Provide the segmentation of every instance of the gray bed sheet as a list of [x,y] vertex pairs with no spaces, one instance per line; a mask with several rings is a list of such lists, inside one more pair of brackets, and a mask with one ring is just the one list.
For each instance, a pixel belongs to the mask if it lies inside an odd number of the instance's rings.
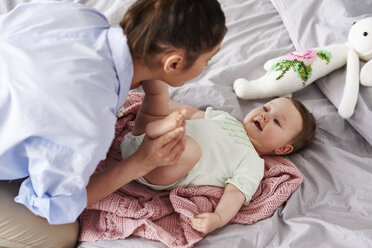
[[[194,247],[203,248],[228,247],[232,248],[275,247],[299,247],[303,248],[324,247],[354,247],[363,248],[372,247],[372,148],[365,133],[361,132],[359,127],[370,130],[370,125],[358,122],[359,118],[355,118],[355,122],[342,119],[337,112],[337,100],[327,93],[322,84],[333,83],[339,77],[332,75],[294,94],[294,98],[301,100],[313,113],[317,121],[317,129],[314,141],[308,148],[287,157],[297,166],[304,176],[304,182],[288,201],[275,212],[273,216],[251,225],[243,225],[235,224],[226,226],[209,234]],[[344,18],[351,19],[364,15],[368,11],[359,5],[371,1],[339,1],[335,0],[315,1],[302,0],[303,6],[296,1],[289,1],[284,5],[292,10],[286,13],[277,6],[286,1],[254,0],[219,0],[226,14],[228,30],[220,51],[213,59],[202,75],[181,88],[174,88],[170,90],[172,98],[181,102],[194,105],[202,109],[208,106],[228,111],[241,120],[246,113],[254,107],[262,105],[267,100],[238,100],[232,89],[233,82],[237,77],[256,78],[264,74],[263,65],[268,59],[280,56],[297,48],[308,48],[343,40],[347,37],[348,23],[338,22]],[[117,24],[122,14],[133,1],[117,0],[81,0],[75,1],[94,7],[103,12],[113,25]],[[135,237],[124,240],[118,240],[80,243],[79,248],[105,247],[109,248],[124,247],[133,248],[166,247],[158,242]],[[305,34],[300,32],[307,42],[302,44],[301,39],[295,40],[293,30],[289,29],[287,21],[283,21],[283,14],[295,16]],[[8,12],[14,5],[23,0],[6,0],[0,2],[0,13]],[[319,23],[326,23],[335,34],[322,38],[322,32],[317,32]],[[369,107],[372,103],[370,93],[364,101]],[[344,69],[340,69],[337,73],[342,74]],[[291,8],[291,3],[298,8]]]

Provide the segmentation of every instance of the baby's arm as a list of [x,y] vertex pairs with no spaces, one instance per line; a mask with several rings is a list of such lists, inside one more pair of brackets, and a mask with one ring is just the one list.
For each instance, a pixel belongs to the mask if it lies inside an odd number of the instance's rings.
[[191,226],[195,229],[199,231],[204,233],[208,233],[229,223],[232,218],[236,215],[244,203],[245,201],[245,197],[243,193],[236,187],[232,184],[228,184],[225,188],[224,192],[214,212],[215,213],[205,213],[197,215],[191,219]]

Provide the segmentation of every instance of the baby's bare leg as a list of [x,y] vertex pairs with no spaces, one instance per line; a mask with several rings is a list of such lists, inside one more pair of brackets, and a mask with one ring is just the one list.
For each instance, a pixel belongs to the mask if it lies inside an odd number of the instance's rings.
[[[168,85],[166,83],[159,81],[147,81],[142,83],[143,90],[145,91],[145,97],[141,107],[137,115],[134,129],[132,132],[133,135],[139,135],[145,133],[150,137],[155,138],[175,128],[185,124],[186,110],[170,112],[169,103]],[[195,140],[190,137],[186,136],[185,150],[176,164],[171,164],[168,166],[159,167],[153,170],[144,177],[148,181],[153,184],[160,185],[167,185],[176,182],[187,174],[199,160],[201,155],[201,149]]]
[[[145,93],[145,96],[140,109],[137,114],[134,128],[132,134],[136,136],[143,134],[146,130],[146,126],[151,122],[162,119],[166,117],[170,114],[169,103],[169,99],[168,86],[165,82],[154,80],[142,82],[142,87]],[[173,129],[179,126],[179,115],[175,114],[166,121],[171,122]],[[161,128],[163,132],[157,132],[153,133],[156,137],[172,129]],[[154,128],[149,128],[150,133],[149,136],[153,132]],[[174,123],[176,126],[174,127]]]
[[153,121],[147,124],[145,130],[146,135],[147,135],[153,138],[156,138],[174,129],[183,125],[184,124],[185,114],[183,111],[174,111],[164,118]]
[[200,147],[196,141],[192,137],[186,136],[185,150],[176,164],[156,168],[147,174],[144,178],[149,182],[156,185],[168,185],[176,182],[188,174],[188,173],[195,165],[200,159],[201,155],[201,151]]

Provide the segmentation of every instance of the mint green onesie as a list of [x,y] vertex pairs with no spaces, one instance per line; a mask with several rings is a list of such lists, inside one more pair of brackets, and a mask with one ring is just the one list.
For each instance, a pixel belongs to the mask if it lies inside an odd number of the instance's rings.
[[[137,181],[155,190],[169,190],[178,187],[186,187],[204,185],[209,185],[221,187],[225,187],[228,182],[235,186],[245,195],[246,199],[245,204],[248,204],[257,189],[264,174],[264,160],[258,155],[248,137],[241,123],[229,114],[227,112],[214,110],[208,106],[204,119],[186,120],[186,134],[196,140],[201,147],[202,155],[200,160],[186,176],[173,184],[164,186],[154,185],[142,178],[137,179]],[[123,158],[127,157],[134,153],[138,148],[143,139],[143,135],[134,137],[130,134],[125,137],[121,145],[121,149]]]

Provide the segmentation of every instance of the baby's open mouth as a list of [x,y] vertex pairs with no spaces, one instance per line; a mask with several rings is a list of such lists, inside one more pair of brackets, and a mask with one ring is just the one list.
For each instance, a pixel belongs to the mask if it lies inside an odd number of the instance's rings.
[[254,121],[255,126],[261,131],[262,131],[262,128],[259,122],[258,121]]

